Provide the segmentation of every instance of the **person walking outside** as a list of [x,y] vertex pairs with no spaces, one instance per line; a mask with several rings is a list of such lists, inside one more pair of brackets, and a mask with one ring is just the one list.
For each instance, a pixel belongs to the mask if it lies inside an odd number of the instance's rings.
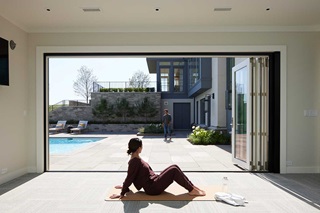
[[171,140],[171,129],[170,128],[172,118],[170,114],[168,113],[168,109],[164,109],[164,114],[162,118],[162,124],[164,131],[164,136],[165,140],[167,140],[167,136],[169,136],[170,138],[169,140]]

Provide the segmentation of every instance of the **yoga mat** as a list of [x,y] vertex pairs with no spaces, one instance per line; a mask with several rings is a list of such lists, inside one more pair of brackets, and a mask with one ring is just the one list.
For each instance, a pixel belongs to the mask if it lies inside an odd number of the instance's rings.
[[[207,195],[203,196],[191,196],[189,195],[187,190],[179,185],[175,183],[172,183],[162,194],[158,195],[146,195],[142,188],[141,191],[137,191],[134,186],[131,186],[132,193],[130,192],[123,198],[120,200],[129,201],[189,201],[193,200],[204,201],[214,201],[215,199],[214,197],[216,192],[218,192],[222,190],[221,186],[212,186],[198,187],[201,189],[205,191]],[[113,188],[108,194],[106,198],[104,199],[107,201],[118,201],[121,199],[110,199],[109,196],[113,194],[120,194],[121,190]]]

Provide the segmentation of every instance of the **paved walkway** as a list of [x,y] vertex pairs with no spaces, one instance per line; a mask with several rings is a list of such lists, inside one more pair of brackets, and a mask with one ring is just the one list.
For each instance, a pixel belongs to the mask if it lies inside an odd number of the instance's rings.
[[143,149],[141,156],[144,160],[150,164],[154,171],[161,171],[168,166],[172,164],[176,164],[180,166],[183,171],[241,171],[231,161],[230,145],[223,145],[219,146],[211,145],[206,146],[202,145],[193,145],[187,141],[188,132],[177,132],[171,141],[164,141],[163,137],[159,136],[137,136],[134,134],[106,134],[72,135],[63,133],[49,136],[53,137],[106,137],[100,141],[92,143],[81,149],[66,155],[50,155],[49,164],[49,170],[54,171],[61,171],[65,170],[70,171],[126,171],[129,157],[126,153],[129,139],[133,137],[138,137],[142,139],[143,143]]

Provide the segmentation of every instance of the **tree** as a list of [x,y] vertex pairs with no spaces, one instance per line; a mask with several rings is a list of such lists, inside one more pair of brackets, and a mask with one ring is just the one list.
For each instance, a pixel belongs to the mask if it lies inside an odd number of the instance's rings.
[[134,88],[146,88],[150,83],[150,79],[149,74],[147,74],[142,71],[139,70],[135,72],[131,78],[129,78],[129,85],[133,87]]
[[136,104],[136,107],[137,113],[145,118],[145,122],[148,122],[148,118],[155,117],[153,116],[157,115],[158,111],[154,103],[155,102],[151,102],[148,97],[144,97],[144,98],[140,103]]
[[115,110],[115,114],[119,117],[122,117],[122,121],[125,122],[127,117],[133,116],[134,114],[134,110],[132,106],[130,106],[130,103],[124,98],[120,98],[122,99],[117,99],[114,110]]
[[86,103],[89,103],[89,98],[90,98],[93,87],[93,82],[97,81],[96,75],[95,77],[93,74],[93,70],[90,69],[83,65],[78,71],[78,75],[76,80],[73,85],[74,91],[77,95],[84,97],[86,99]]
[[94,116],[107,121],[112,117],[114,113],[114,109],[112,104],[108,103],[106,99],[100,99],[100,101],[97,105],[93,107],[92,112]]

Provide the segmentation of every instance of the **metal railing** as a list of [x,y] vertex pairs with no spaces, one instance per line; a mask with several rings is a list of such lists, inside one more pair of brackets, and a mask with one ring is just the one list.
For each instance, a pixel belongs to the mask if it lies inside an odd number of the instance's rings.
[[100,92],[104,89],[108,91],[113,91],[117,90],[117,92],[127,91],[130,89],[142,88],[145,90],[143,91],[152,92],[156,92],[157,90],[157,82],[155,81],[150,82],[147,84],[142,84],[140,85],[138,84],[134,86],[129,83],[131,82],[125,81],[111,81],[109,82],[94,82],[93,85],[93,92]]

